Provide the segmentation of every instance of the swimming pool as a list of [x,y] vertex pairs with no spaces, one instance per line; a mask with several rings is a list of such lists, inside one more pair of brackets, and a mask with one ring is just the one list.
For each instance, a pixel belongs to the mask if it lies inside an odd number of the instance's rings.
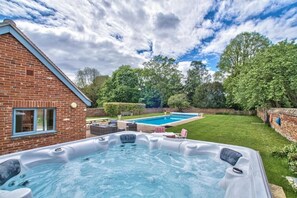
[[[2,166],[10,160],[16,160],[20,166],[20,172],[6,180],[0,188],[0,197],[28,198],[33,197],[78,197],[200,197],[271,197],[260,156],[256,151],[243,147],[190,140],[173,139],[162,137],[156,137],[150,134],[135,132],[122,132],[114,134],[40,148],[21,152],[0,157],[0,175],[6,175],[11,172],[10,166]],[[0,182],[3,183],[3,177]]]
[[169,115],[159,116],[153,117],[136,119],[130,120],[140,124],[152,125],[157,126],[161,126],[169,124],[177,123],[182,121],[189,120],[195,118],[196,118],[200,115],[197,113],[179,113],[173,112]]

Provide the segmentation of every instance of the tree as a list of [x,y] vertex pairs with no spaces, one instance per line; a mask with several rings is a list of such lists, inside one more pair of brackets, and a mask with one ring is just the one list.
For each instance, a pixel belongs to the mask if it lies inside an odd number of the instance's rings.
[[187,97],[188,97],[191,104],[193,104],[193,96],[195,92],[195,88],[199,86],[203,83],[208,82],[210,81],[211,77],[207,68],[205,67],[207,66],[200,61],[192,61],[190,65],[190,69],[187,72],[187,78],[185,82],[185,90],[187,93]]
[[144,88],[141,89],[141,98],[139,100],[140,103],[145,103],[147,108],[151,108],[160,107],[161,105],[161,97],[160,93],[156,90],[144,87]]
[[177,111],[182,111],[184,109],[189,107],[190,105],[190,104],[187,100],[187,96],[184,94],[175,94],[177,95],[173,95],[169,97],[168,101],[168,105],[172,108],[176,108],[179,110]]
[[225,98],[223,86],[220,82],[207,82],[209,83],[205,83],[199,86],[195,89],[195,93],[193,97],[193,104],[195,107],[202,108],[221,108],[225,107],[226,98]]
[[131,68],[131,66],[127,65],[123,65],[113,72],[111,78],[108,79],[105,83],[99,94],[99,98],[97,102],[100,107],[105,102],[124,102],[137,103],[139,100],[140,96],[139,77],[136,69]]
[[[160,56],[155,56],[151,61],[143,63],[144,67],[142,75],[142,86],[146,88],[147,91],[142,93],[152,95],[150,94],[156,93],[160,95],[160,107],[166,106],[169,97],[174,94],[179,93],[183,87],[181,83],[182,75],[181,71],[178,70],[174,59],[166,57]],[[146,95],[141,98],[148,97]]]
[[223,73],[220,71],[216,71],[213,75],[213,80],[217,82],[223,82],[225,78]]
[[220,59],[218,66],[220,70],[224,73],[228,75],[235,76],[243,71],[248,70],[248,64],[253,57],[259,52],[269,46],[271,42],[268,38],[256,32],[245,32],[238,35],[233,39],[232,39],[223,52]]
[[248,33],[250,32],[245,32],[238,35],[233,39],[231,41],[227,46],[221,55],[218,67],[220,70],[222,76],[227,76],[224,82],[224,86],[226,93],[227,99],[227,103],[232,106],[237,106],[236,102],[234,98],[234,90],[238,83],[239,78],[238,77],[240,74],[248,72],[250,68],[250,64],[253,57],[271,44],[270,40],[264,36],[258,33],[254,32]]
[[154,86],[152,86],[152,84],[145,82],[147,79],[144,73],[144,69],[138,69],[139,81],[140,88],[141,92],[139,102],[141,103],[145,103],[147,108],[153,108],[160,107],[162,104],[161,100],[161,95],[159,91],[155,89],[154,90]]
[[77,72],[76,77],[76,84],[79,88],[83,88],[93,83],[97,76],[100,76],[100,72],[95,68],[86,67],[83,69],[81,69]]
[[96,107],[98,105],[96,105],[97,103],[96,102],[98,98],[98,94],[101,88],[103,87],[104,83],[108,78],[108,76],[97,76],[94,80],[92,84],[88,85],[84,86],[86,87],[81,88],[81,90],[92,102],[92,107]]
[[76,81],[75,79],[76,84],[80,89],[92,102],[92,107],[94,107],[96,106],[96,102],[98,98],[98,93],[99,91],[102,87],[104,83],[104,81],[109,77],[107,76],[100,76],[100,75],[99,71],[95,68],[93,68],[85,67],[85,68],[78,71],[76,75]]
[[250,69],[247,73],[242,73],[238,78],[238,85],[235,89],[234,96],[236,102],[240,104],[246,109],[253,109],[259,107],[297,107],[297,45],[293,42],[284,41],[269,47],[255,56],[252,61]]

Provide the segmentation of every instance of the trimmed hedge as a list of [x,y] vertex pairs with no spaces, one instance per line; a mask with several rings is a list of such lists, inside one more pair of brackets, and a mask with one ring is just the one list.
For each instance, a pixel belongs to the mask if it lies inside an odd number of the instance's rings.
[[116,116],[121,114],[121,112],[131,112],[134,114],[138,114],[142,113],[145,109],[145,104],[141,103],[129,103],[111,102],[106,102],[108,103],[104,103],[103,106],[105,113],[110,116]]

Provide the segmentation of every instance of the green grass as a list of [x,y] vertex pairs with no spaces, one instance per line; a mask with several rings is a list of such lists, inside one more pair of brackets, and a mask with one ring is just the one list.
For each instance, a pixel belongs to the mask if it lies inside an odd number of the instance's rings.
[[[122,120],[132,119],[146,117],[157,116],[164,115],[164,113],[153,113],[149,114],[136,115],[132,116],[122,116]],[[86,120],[97,118],[104,118],[117,119],[117,117],[112,117],[105,116],[101,117],[87,117]]]
[[272,157],[271,152],[282,148],[291,143],[267,125],[261,123],[263,122],[257,117],[253,116],[220,115],[206,115],[206,118],[167,129],[167,131],[180,132],[183,127],[189,131],[188,136],[189,139],[208,141],[243,146],[251,148],[260,152],[264,165],[267,177],[268,177],[269,183],[275,184],[283,187],[287,197],[297,197],[297,193],[292,190],[284,176],[293,175],[288,169],[287,160]]

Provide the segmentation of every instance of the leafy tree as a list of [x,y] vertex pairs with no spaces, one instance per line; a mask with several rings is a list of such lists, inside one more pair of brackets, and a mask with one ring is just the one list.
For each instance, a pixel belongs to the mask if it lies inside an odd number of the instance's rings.
[[81,88],[81,90],[92,102],[92,107],[95,107],[97,103],[96,102],[98,98],[98,93],[103,86],[105,81],[108,79],[108,76],[97,76],[92,84],[88,85],[84,86],[86,87]]
[[[178,70],[174,59],[166,57],[160,56],[155,56],[151,61],[143,63],[144,67],[142,75],[142,86],[146,87],[147,91],[142,93],[150,95],[156,93],[160,95],[160,107],[166,106],[169,97],[174,94],[179,93],[183,87],[181,83],[182,76],[181,71]],[[141,98],[151,98],[148,96],[144,96]]]
[[85,67],[84,69],[80,69],[76,74],[76,84],[79,88],[83,88],[93,83],[97,76],[100,76],[100,72],[95,68]]
[[187,96],[184,94],[175,94],[177,95],[173,95],[169,97],[168,101],[168,105],[172,108],[176,108],[179,110],[177,111],[182,111],[184,109],[189,107],[190,105],[190,104],[187,100]]
[[238,35],[233,39],[232,39],[223,52],[220,58],[220,60],[218,66],[220,70],[228,75],[235,76],[243,71],[245,71],[249,69],[248,64],[250,62],[251,58],[255,56],[258,52],[267,47],[271,44],[271,41],[266,37],[256,32],[245,32]]
[[209,83],[205,83],[199,86],[195,89],[195,93],[193,97],[193,103],[195,107],[202,108],[221,108],[225,107],[226,98],[225,98],[223,86],[220,82],[207,82]]
[[236,102],[242,105],[246,109],[253,109],[257,107],[297,107],[297,44],[292,42],[284,41],[269,47],[255,56],[252,61],[250,69],[247,73],[239,74],[238,81],[238,85],[235,89],[235,98]]
[[140,103],[145,103],[147,108],[161,107],[161,97],[160,93],[156,90],[151,89],[147,88],[144,87],[141,91],[141,98],[139,100]]
[[75,81],[77,85],[80,89],[92,102],[92,107],[94,107],[96,106],[96,102],[98,98],[98,92],[102,87],[104,83],[104,81],[109,77],[107,76],[101,76],[99,72],[96,68],[92,68],[86,67],[85,68],[78,71],[76,75],[76,79]]
[[193,96],[195,92],[195,88],[199,86],[203,83],[210,81],[211,77],[207,68],[205,67],[207,66],[200,61],[192,61],[190,65],[190,69],[187,72],[187,78],[185,82],[185,91],[187,92],[187,96],[192,104],[193,104]]
[[223,82],[225,78],[223,73],[220,71],[216,71],[213,75],[213,77],[214,81],[219,82]]
[[138,69],[137,74],[138,72],[139,78],[139,83],[141,92],[139,100],[140,103],[145,103],[147,108],[153,108],[160,107],[161,105],[161,95],[158,90],[154,89],[154,88],[151,83],[146,83],[147,78],[145,77],[144,72],[145,74],[144,69]]
[[226,80],[224,81],[224,85],[226,93],[227,99],[227,103],[233,107],[237,105],[234,96],[234,90],[237,85],[239,80],[238,75],[248,72],[250,68],[250,63],[253,57],[258,53],[269,46],[271,43],[269,39],[258,33],[254,32],[248,33],[250,32],[245,32],[238,35],[233,39],[231,41],[227,46],[221,56],[218,66],[220,70],[222,76],[227,76]]
[[112,76],[105,83],[99,94],[99,98],[97,102],[100,107],[105,102],[129,102],[134,103],[138,102],[140,97],[139,82],[139,77],[136,69],[131,68],[131,66],[127,65],[123,65],[113,72]]

